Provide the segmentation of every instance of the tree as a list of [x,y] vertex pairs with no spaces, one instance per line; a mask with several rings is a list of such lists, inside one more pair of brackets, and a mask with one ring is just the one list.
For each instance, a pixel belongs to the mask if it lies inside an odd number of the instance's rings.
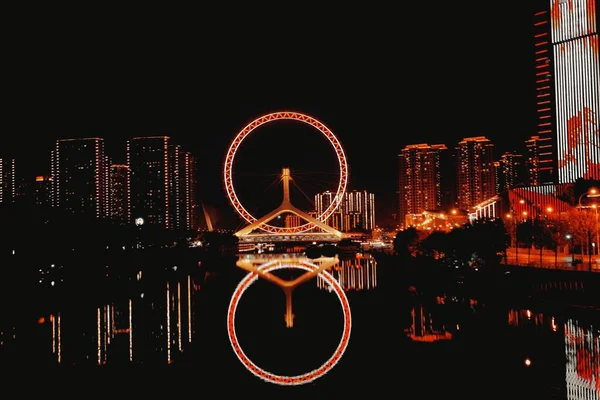
[[397,233],[393,243],[394,249],[397,254],[403,257],[407,258],[413,255],[415,251],[419,239],[418,232],[415,227],[409,227],[409,228],[402,230]]

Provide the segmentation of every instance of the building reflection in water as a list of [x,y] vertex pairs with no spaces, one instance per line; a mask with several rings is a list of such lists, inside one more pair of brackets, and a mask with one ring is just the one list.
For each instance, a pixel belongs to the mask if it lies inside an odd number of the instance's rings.
[[52,336],[52,353],[56,358],[56,362],[60,364],[62,360],[61,332],[61,316],[59,312],[57,315],[51,314],[50,313],[49,320],[51,324]]
[[570,400],[596,400],[600,399],[600,331],[591,325],[585,325],[572,319],[568,319],[564,325],[565,335],[566,375],[567,397]]
[[[183,354],[187,344],[191,344],[193,335],[193,292],[198,289],[188,274],[183,280],[175,282],[166,282],[155,296],[153,301],[142,292],[136,297],[103,305],[92,311],[72,313],[59,312],[44,320],[51,328],[51,344],[52,354],[56,363],[77,364],[91,362],[101,365],[123,362],[133,362],[146,363],[163,362],[171,363]],[[63,355],[63,338],[67,334],[67,358]],[[90,346],[92,342],[84,338],[93,338],[94,351]],[[67,325],[63,324],[64,315],[68,315],[65,320]],[[96,318],[92,326],[90,318]]]
[[539,312],[534,312],[528,309],[510,309],[508,313],[508,324],[515,327],[532,326],[538,327],[544,329],[549,329],[555,332],[558,331],[559,325],[554,316]]
[[[369,253],[357,253],[349,256],[340,257],[340,262],[329,271],[345,291],[356,290],[373,290],[377,285],[377,264],[375,258]],[[317,284],[320,289],[324,289],[331,290],[331,286],[326,283],[324,279],[319,276],[317,279]]]
[[[421,342],[433,342],[441,340],[449,340],[453,337],[451,332],[447,330],[446,324],[439,318],[436,319],[435,311],[430,310],[429,308],[422,304],[416,304],[412,307],[410,315],[412,321],[410,327],[404,330],[405,333],[411,340]],[[438,298],[435,307],[443,306],[444,302],[443,298]],[[458,323],[457,325],[456,329],[459,329]]]

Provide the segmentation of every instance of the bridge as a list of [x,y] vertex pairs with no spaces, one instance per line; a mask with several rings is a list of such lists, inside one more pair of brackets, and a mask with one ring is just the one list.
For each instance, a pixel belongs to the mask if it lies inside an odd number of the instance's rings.
[[[291,176],[289,168],[283,168],[281,177],[283,184],[283,199],[280,205],[270,212],[235,233],[241,243],[248,244],[280,242],[338,242],[346,236],[343,233],[333,228],[303,211],[295,207],[290,200],[290,184]],[[282,214],[292,214],[307,222],[304,226],[292,228],[288,227],[274,227],[268,223]]]

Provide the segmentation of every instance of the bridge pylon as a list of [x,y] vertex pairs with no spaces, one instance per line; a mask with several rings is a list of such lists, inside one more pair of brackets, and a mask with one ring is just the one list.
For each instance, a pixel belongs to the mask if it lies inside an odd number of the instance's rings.
[[[290,184],[291,176],[289,168],[283,168],[282,172],[283,194],[283,198],[281,204],[273,210],[257,220],[234,233],[241,241],[248,242],[279,241],[339,241],[344,237],[343,233],[335,229],[294,206],[290,200]],[[271,221],[277,217],[286,213],[293,214],[315,226],[308,232],[288,233],[284,232],[280,233],[265,232],[263,233],[252,233],[257,230],[260,230]],[[316,227],[321,231],[314,231]]]

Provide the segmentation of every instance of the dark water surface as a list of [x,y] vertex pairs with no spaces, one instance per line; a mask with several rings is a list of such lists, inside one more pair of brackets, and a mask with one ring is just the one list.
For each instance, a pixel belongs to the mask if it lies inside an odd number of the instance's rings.
[[[347,256],[331,272],[346,294],[351,310],[351,327],[347,349],[325,375],[299,386],[282,386],[269,383],[252,374],[236,356],[227,333],[227,315],[232,295],[247,272],[235,266],[235,256],[203,261],[195,269],[163,264],[158,274],[150,270],[130,271],[106,292],[94,293],[92,282],[88,282],[89,290],[62,292],[58,283],[45,290],[43,295],[24,294],[12,304],[4,304],[0,341],[0,356],[4,381],[25,393],[83,397],[180,396],[239,396],[333,398],[368,396],[375,398],[463,398],[598,399],[600,391],[600,309],[555,303],[489,298],[462,290],[460,280],[427,286],[400,272],[400,266],[360,254]],[[256,366],[278,376],[297,376],[316,370],[336,352],[343,334],[344,317],[338,296],[324,280],[315,277],[293,291],[294,326],[287,329],[284,318],[286,301],[282,288],[259,278],[241,296],[235,316],[235,330],[243,352]],[[284,269],[272,272],[287,281],[297,278],[303,271]]]

